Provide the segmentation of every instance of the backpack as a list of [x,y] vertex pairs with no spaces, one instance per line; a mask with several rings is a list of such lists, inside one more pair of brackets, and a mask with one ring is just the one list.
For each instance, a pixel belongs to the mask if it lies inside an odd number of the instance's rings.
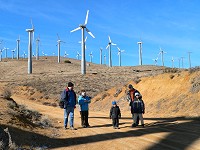
[[64,109],[64,106],[66,102],[65,101],[64,97],[66,97],[64,93],[66,90],[66,95],[68,93],[68,89],[67,89],[61,93],[61,98],[58,104],[61,109]]

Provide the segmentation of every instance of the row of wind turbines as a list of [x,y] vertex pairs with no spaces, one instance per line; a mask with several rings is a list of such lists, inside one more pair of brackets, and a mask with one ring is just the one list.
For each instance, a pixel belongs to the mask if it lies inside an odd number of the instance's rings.
[[[96,38],[95,37],[90,30],[86,27],[88,20],[89,10],[87,10],[86,16],[84,24],[80,24],[78,27],[70,31],[71,33],[81,30],[81,51],[81,55],[77,52],[77,60],[81,56],[81,72],[82,74],[86,74],[86,62],[85,55],[86,45],[87,35],[85,39],[85,30],[92,38]],[[28,74],[31,74],[32,72],[32,41],[34,38],[34,30],[35,30],[31,19],[31,22],[32,28],[28,29],[26,29],[26,32],[28,32],[29,41],[28,42]],[[112,53],[111,48],[112,46],[116,46],[118,44],[113,43],[109,35],[108,38],[108,44],[106,48],[107,49],[109,50],[109,67],[112,67]],[[61,43],[65,43],[64,41],[60,40],[60,38],[58,34],[57,33],[58,40],[57,40],[58,54],[58,63],[60,63],[60,51]],[[137,43],[139,46],[139,65],[142,65],[142,43],[141,41]],[[36,60],[39,60],[39,46],[40,38],[39,36],[36,40]],[[118,51],[119,61],[119,66],[121,66],[121,53],[125,51],[126,50],[122,50],[118,47],[117,46]],[[17,59],[19,59],[19,48],[20,36],[17,40]],[[159,55],[161,55],[162,63],[164,67],[164,58],[163,56],[165,52],[161,49]],[[102,64],[102,47],[100,50],[100,64]],[[93,58],[92,51],[89,56],[90,56],[90,62],[92,62],[92,56]],[[154,58],[155,64],[156,66],[157,64],[158,56],[155,60]],[[104,65],[106,60],[106,58],[105,54],[104,57]],[[65,56],[63,57],[67,57],[67,53],[65,51]],[[13,52],[13,54],[15,50],[14,48]],[[0,52],[1,52],[2,55],[2,49]],[[1,58],[2,60],[2,56],[1,54]]]

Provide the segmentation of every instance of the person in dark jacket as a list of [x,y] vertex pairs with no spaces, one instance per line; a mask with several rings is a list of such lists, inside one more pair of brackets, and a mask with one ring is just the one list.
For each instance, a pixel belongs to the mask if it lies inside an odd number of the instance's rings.
[[143,115],[141,115],[145,113],[145,105],[142,99],[142,97],[139,93],[135,93],[135,95],[136,97],[131,106],[131,110],[134,115],[134,122],[133,127],[136,127],[137,125],[137,119],[138,115],[140,120],[141,120],[141,124],[144,128],[144,124]]
[[74,85],[71,81],[70,83],[69,81],[68,86],[66,89],[65,88],[61,94],[61,101],[64,102],[64,128],[67,129],[68,119],[69,116],[70,118],[70,123],[69,121],[71,131],[72,130],[76,130],[76,128],[74,128],[74,110],[76,106],[76,94],[73,89]]
[[89,103],[91,102],[91,98],[90,97],[86,95],[86,91],[85,90],[81,90],[81,94],[78,99],[78,102],[80,110],[81,120],[81,124],[83,128],[86,128],[90,126],[88,122],[88,116],[89,112],[88,114],[89,108]]
[[[127,94],[127,101],[129,102],[129,106],[131,106],[136,97],[135,98],[135,93],[139,93],[139,94],[141,93],[130,84],[128,86],[129,90]],[[131,111],[133,121],[132,128],[134,125],[134,113],[132,112],[132,108]],[[138,115],[136,125],[140,124],[139,123],[139,117]]]
[[110,119],[112,119],[113,128],[115,129],[119,129],[119,118],[121,118],[121,114],[119,106],[118,107],[116,101],[113,101],[112,104],[112,106],[110,110]]

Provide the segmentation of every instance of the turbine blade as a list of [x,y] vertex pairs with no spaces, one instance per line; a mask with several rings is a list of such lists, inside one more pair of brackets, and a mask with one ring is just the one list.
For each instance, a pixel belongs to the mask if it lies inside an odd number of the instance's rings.
[[60,38],[57,32],[58,41],[59,39],[60,41]]
[[87,24],[88,20],[89,10],[87,10],[87,11],[85,22],[85,26]]
[[110,43],[114,46],[116,46],[118,44]]
[[81,29],[81,27],[79,27],[75,29],[69,32],[71,32],[71,33]]
[[108,36],[109,40],[110,44],[111,43],[111,39],[110,36]]
[[34,31],[34,26],[32,22],[32,18],[31,21],[32,28]]
[[117,48],[120,52],[120,48],[118,47]]
[[109,46],[109,43],[106,48],[107,50]]
[[87,37],[86,35],[85,41],[86,43]]
[[86,30],[90,36],[91,35],[94,39],[95,38],[93,34],[87,29],[89,28],[86,28]]

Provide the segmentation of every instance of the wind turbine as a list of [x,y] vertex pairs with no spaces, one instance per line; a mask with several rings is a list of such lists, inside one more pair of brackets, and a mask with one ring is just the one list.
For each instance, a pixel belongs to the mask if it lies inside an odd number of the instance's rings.
[[119,66],[121,66],[121,52],[124,52],[124,50],[122,50],[118,47],[117,46],[118,50],[119,62]]
[[39,60],[39,48],[40,36],[36,39],[36,60]]
[[90,58],[90,62],[92,63],[92,60],[93,56],[92,52],[89,54]]
[[160,47],[160,51],[159,56],[161,53],[162,66],[164,66],[164,58],[163,54],[167,52],[164,52]]
[[82,74],[86,74],[86,67],[85,52],[85,43],[84,41],[85,37],[84,36],[85,28],[89,35],[91,35],[94,39],[95,37],[94,36],[89,30],[86,26],[88,21],[89,10],[87,10],[87,12],[85,22],[84,24],[80,24],[79,27],[71,31],[72,32],[74,32],[81,29],[82,31],[82,52],[81,67],[81,72]]
[[174,60],[173,56],[171,60],[172,62],[172,68],[174,68]]
[[109,42],[106,48],[107,50],[109,47],[109,67],[112,67],[112,63],[111,50],[111,45],[117,45],[113,43],[112,42],[110,36],[108,36]]
[[182,61],[182,68],[184,68],[183,61],[184,57],[181,57]]
[[57,39],[58,45],[57,43],[58,49],[58,63],[60,63],[60,44],[61,42],[65,43],[66,42],[61,41],[59,35],[57,33],[58,41]]
[[104,49],[100,48],[100,65],[102,65],[102,50]]
[[69,54],[66,53],[66,50],[64,56],[66,59]]
[[193,52],[188,52],[189,62],[189,68],[191,68],[191,61],[190,54]]
[[104,56],[104,65],[106,65],[106,53]]
[[136,43],[139,45],[139,65],[142,65],[142,41]]
[[20,39],[20,35],[19,38],[15,41],[17,41],[17,60],[19,60],[19,51]]
[[14,54],[16,49],[11,50],[12,52],[12,59],[14,59]]
[[24,60],[26,58],[26,54],[24,50],[23,56]]
[[0,49],[0,61],[2,61],[2,55],[3,49]]
[[157,65],[157,63],[158,57],[156,59],[152,59],[154,62],[156,67]]
[[5,48],[4,46],[5,54],[5,58],[7,58],[7,50],[10,48]]
[[26,29],[26,32],[30,33],[29,34],[28,51],[28,74],[32,74],[32,37],[34,40],[34,27],[31,19],[32,28],[30,29]]
[[78,51],[76,56],[79,61],[79,56],[81,56],[79,52]]

